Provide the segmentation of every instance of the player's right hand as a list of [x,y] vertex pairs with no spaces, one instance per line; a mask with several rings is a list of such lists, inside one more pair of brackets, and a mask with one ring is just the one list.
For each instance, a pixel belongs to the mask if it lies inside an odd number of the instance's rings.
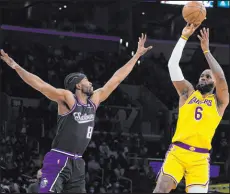
[[143,55],[148,51],[152,49],[152,46],[147,47],[146,49],[145,44],[147,37],[147,35],[142,33],[142,35],[143,36],[139,37],[138,47],[136,53],[138,56],[142,56]]
[[2,60],[6,63],[13,69],[15,69],[18,65],[13,59],[9,57],[7,53],[3,52],[5,51],[1,49],[1,56],[0,56]]
[[191,36],[200,25],[199,23],[199,25],[191,24],[187,23],[187,24],[184,28],[182,32],[182,35],[188,38]]

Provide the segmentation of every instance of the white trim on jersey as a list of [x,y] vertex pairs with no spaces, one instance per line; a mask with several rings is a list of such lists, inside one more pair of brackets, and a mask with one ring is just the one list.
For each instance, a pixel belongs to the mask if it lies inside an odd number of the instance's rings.
[[60,116],[66,116],[73,112],[77,104],[77,101],[75,99],[75,104],[74,105],[71,109],[71,111],[70,109],[67,113],[63,114],[57,114]]
[[59,152],[60,153],[70,156],[75,157],[82,158],[82,156],[76,154],[76,155],[68,153],[68,152],[61,151],[56,149],[51,149],[51,151]]
[[63,171],[67,164],[69,158],[67,157],[66,161],[63,167],[59,173],[57,175],[52,185],[51,184],[51,188],[48,190],[51,192],[56,192],[52,190],[52,189],[56,182],[59,177],[60,173]]

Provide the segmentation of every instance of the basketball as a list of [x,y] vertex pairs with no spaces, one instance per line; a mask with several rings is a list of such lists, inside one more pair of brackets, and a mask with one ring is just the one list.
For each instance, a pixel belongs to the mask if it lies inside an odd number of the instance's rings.
[[204,5],[200,2],[196,1],[190,1],[192,2],[188,2],[183,8],[182,13],[184,20],[188,23],[197,24],[201,24],[206,18],[206,9]]

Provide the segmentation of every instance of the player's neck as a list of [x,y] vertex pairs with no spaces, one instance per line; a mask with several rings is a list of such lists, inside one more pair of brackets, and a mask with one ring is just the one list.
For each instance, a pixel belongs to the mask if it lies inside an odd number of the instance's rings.
[[87,104],[87,102],[88,96],[85,94],[79,91],[76,91],[75,95],[76,95],[81,104]]

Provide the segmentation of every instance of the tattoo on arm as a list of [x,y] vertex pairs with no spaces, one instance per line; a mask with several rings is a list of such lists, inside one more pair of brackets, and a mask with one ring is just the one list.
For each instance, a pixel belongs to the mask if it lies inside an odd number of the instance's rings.
[[208,53],[205,54],[206,59],[213,74],[216,80],[216,89],[217,101],[219,105],[224,105],[225,107],[228,105],[229,101],[228,85],[226,80],[225,77],[224,72],[219,64],[216,60],[209,51]]
[[214,57],[213,57],[211,53],[210,52],[206,54],[205,53],[205,57],[209,65],[209,66],[213,73],[216,77],[217,78],[225,78],[224,72],[223,71],[221,67]]

